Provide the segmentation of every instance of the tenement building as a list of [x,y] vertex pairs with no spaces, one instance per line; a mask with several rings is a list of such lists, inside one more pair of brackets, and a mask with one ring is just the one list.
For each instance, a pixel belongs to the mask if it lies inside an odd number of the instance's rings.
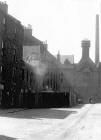
[[[36,38],[32,35],[32,29],[31,25],[28,25],[28,27],[23,27],[20,22],[20,21],[8,14],[8,6],[6,3],[0,2],[0,104],[4,107],[33,107],[39,105],[44,105],[47,101],[47,105],[50,101],[50,105],[53,104],[56,106],[59,105],[63,105],[68,104],[69,106],[69,100],[72,104],[71,100],[73,96],[69,96],[69,93],[73,91],[72,85],[70,84],[69,79],[66,78],[64,71],[64,70],[61,66],[60,57],[59,53],[57,59],[48,51],[47,46],[47,41],[43,42]],[[46,94],[44,95],[43,91],[50,92],[55,93],[53,94]],[[64,98],[66,97],[67,99]],[[54,104],[53,102],[54,99]]]
[[[8,13],[8,7],[6,3],[0,2],[0,78],[1,88],[2,92],[1,93],[2,103],[7,105],[6,103],[8,99],[9,101],[8,103],[13,104],[12,97],[10,102],[10,98],[10,97],[14,96],[17,96],[18,95],[14,93],[18,93],[20,89],[21,83],[20,84],[21,72],[22,60],[23,53],[22,55],[23,45],[23,27],[20,22],[20,21],[16,19],[10,15]],[[16,97],[13,99],[17,100],[17,98]],[[11,95],[12,94],[14,95]],[[15,102],[16,104],[16,101]]]

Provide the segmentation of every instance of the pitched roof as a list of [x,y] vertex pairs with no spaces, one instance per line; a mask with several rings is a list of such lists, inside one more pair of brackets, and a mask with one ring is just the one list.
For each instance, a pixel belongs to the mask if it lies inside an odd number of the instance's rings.
[[41,45],[43,42],[33,36],[30,36],[24,35],[24,40],[23,44],[26,45],[32,46],[33,45]]
[[88,67],[93,70],[96,70],[96,66],[94,62],[89,58],[88,60],[81,59],[80,61],[76,66],[76,67],[78,70],[85,69],[85,67]]

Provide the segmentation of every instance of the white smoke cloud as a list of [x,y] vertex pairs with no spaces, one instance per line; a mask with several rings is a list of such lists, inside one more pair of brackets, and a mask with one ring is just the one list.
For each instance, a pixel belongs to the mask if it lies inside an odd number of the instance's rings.
[[47,65],[43,63],[42,63],[39,61],[31,61],[30,64],[32,68],[34,73],[39,76],[44,76],[47,70]]

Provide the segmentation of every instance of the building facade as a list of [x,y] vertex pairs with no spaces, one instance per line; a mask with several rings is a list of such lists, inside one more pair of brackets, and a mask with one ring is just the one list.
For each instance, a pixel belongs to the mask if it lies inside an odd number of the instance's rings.
[[96,98],[96,100],[97,100],[99,92],[98,91],[98,70],[95,63],[90,59],[89,55],[90,41],[88,40],[83,40],[82,43],[82,57],[79,63],[75,66],[74,79],[75,83],[74,81],[74,86],[76,90],[81,97],[84,103],[85,102],[89,102],[89,99],[92,98]]
[[[32,36],[32,29],[30,25],[26,28],[25,28],[21,25],[20,21],[8,14],[8,7],[6,3],[0,3],[0,104],[5,107],[23,107],[34,106],[34,102],[35,100],[35,105],[40,104],[41,101],[43,97],[40,93],[44,90],[49,89],[47,90],[52,90],[59,93],[63,93],[70,92],[72,86],[71,85],[65,77],[64,72],[61,66],[61,63],[48,51],[47,46],[47,42],[43,42]],[[56,99],[54,99],[54,102],[56,102]],[[45,98],[44,103],[46,100]],[[56,97],[58,97],[57,94]],[[64,96],[65,98],[65,93]]]
[[[62,69],[60,59],[55,57],[48,51],[47,46],[47,42],[43,42],[37,39],[33,36],[32,35],[31,26],[24,29],[24,35],[23,54],[23,58],[27,66],[27,69],[25,66],[25,78],[26,76],[26,72],[27,70],[29,82],[25,79],[29,84],[26,85],[29,85],[28,90],[29,88],[33,91],[35,98],[33,97],[35,101],[35,105],[41,105],[41,106],[46,102],[50,102],[51,106],[53,101],[49,101],[51,99],[48,98],[51,98],[50,93],[46,98],[46,94],[44,95],[43,91],[52,91],[56,92],[53,94],[52,93],[54,100],[54,104],[66,96],[65,93],[67,94],[68,92],[68,98],[69,98],[69,94],[71,91],[71,95],[72,95],[73,91],[71,86],[67,79],[66,79]],[[58,98],[57,94],[61,96],[61,99],[55,99],[55,95]],[[32,77],[32,81],[30,84],[30,79]],[[74,104],[70,101],[71,103],[72,106]],[[60,104],[61,107],[61,103],[57,103]],[[73,98],[69,99],[70,100],[73,100],[71,99]],[[71,96],[71,97],[75,97],[73,96]],[[54,94],[56,93],[56,95]],[[66,104],[65,102],[64,104]],[[61,94],[58,94],[59,93]]]
[[64,65],[62,65],[62,69],[66,79],[67,79],[72,87],[75,93],[76,92],[78,96],[78,99],[81,98],[83,103],[88,103],[91,98],[97,102],[101,99],[100,95],[101,91],[101,82],[100,82],[101,76],[100,67],[99,69],[100,65],[100,63],[99,62],[99,66],[94,63],[89,56],[90,40],[83,40],[81,44],[82,50],[82,57],[80,61],[78,62],[80,63],[74,64],[64,63]]
[[[0,82],[3,86],[1,97],[2,101],[2,104],[9,106],[6,103],[9,99],[8,104],[13,104],[12,97],[13,96],[17,96],[18,95],[13,93],[18,93],[21,88],[20,89],[21,82],[20,84],[21,73],[21,69],[23,58],[22,60],[23,53],[22,55],[23,49],[23,34],[24,32],[23,27],[20,22],[20,21],[16,19],[10,15],[9,15],[7,11],[8,11],[8,7],[6,3],[0,3],[0,51],[0,68],[1,72],[0,79],[1,77]],[[18,104],[16,103],[17,98],[15,97],[15,104]],[[10,99],[11,96],[11,101]]]

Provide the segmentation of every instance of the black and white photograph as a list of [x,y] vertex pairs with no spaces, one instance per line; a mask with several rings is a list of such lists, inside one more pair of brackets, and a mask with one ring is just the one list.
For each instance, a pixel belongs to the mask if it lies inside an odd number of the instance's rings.
[[0,140],[101,140],[101,56],[101,25],[101,0],[5,0],[0,0]]

